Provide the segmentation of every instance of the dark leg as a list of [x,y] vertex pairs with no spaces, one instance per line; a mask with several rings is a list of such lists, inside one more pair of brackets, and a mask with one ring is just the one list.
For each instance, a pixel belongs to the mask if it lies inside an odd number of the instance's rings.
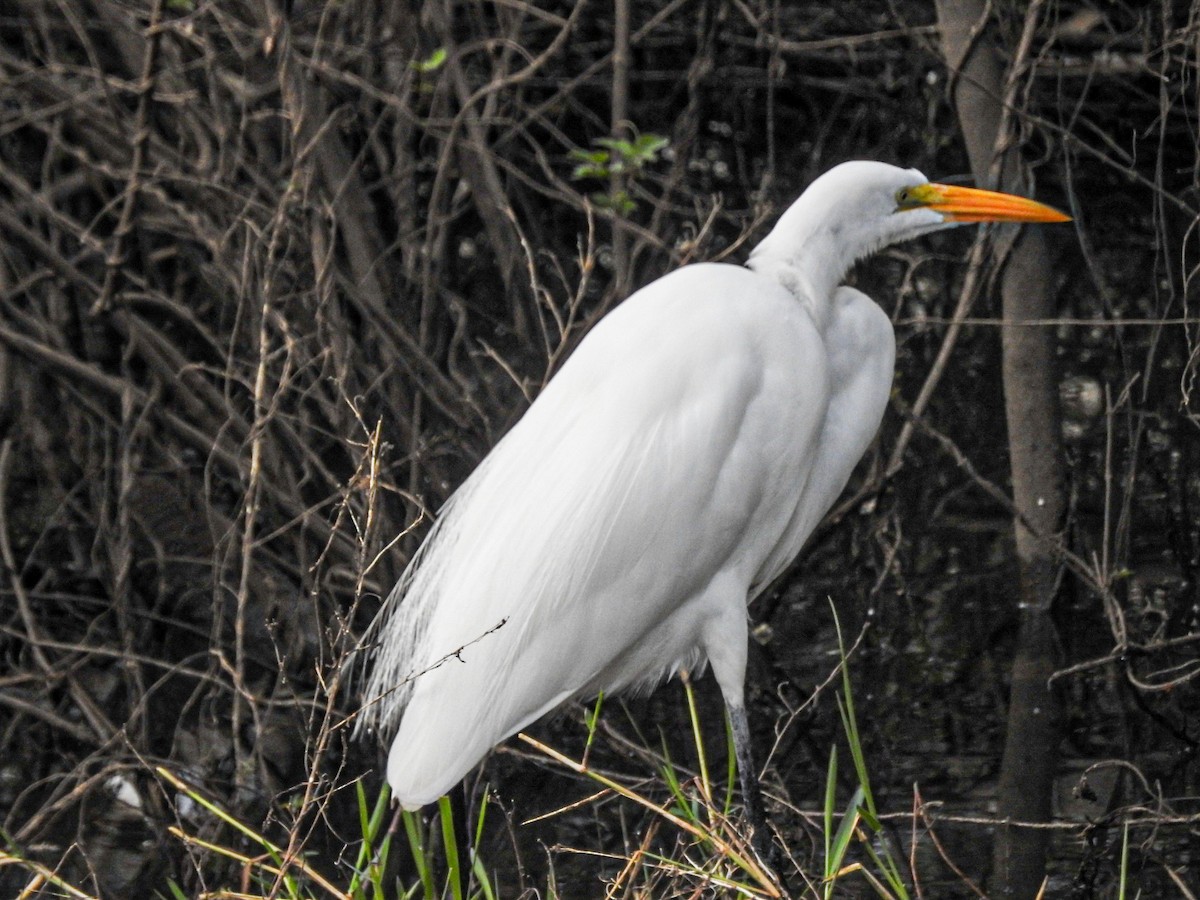
[[729,706],[728,708],[740,781],[743,793],[746,819],[751,829],[751,845],[757,855],[769,865],[775,866],[775,851],[763,810],[760,786],[753,758],[747,715],[744,707]]

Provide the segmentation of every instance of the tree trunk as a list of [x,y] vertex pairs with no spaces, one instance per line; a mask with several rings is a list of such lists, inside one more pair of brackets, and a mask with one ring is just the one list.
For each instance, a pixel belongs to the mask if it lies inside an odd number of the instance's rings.
[[[1015,508],[1023,519],[1015,522],[1019,575],[1020,630],[1013,668],[1007,731],[998,789],[999,813],[1011,823],[1049,821],[1059,736],[1059,710],[1048,680],[1055,667],[1056,636],[1049,612],[1060,573],[1054,538],[1061,528],[1065,507],[1052,330],[1015,324],[1002,329],[1002,367]],[[1006,82],[1004,70],[984,26],[986,10],[984,2],[937,0],[938,20],[948,64],[956,77],[954,100],[977,183],[1017,193],[1029,191],[1015,147],[1006,151],[1009,137],[1005,113]],[[1000,279],[1004,321],[1014,323],[1054,316],[1050,279],[1051,255],[1041,232],[1028,228],[1014,239]],[[1048,831],[1010,823],[999,830],[993,856],[992,893],[995,897],[1033,898],[1044,877]],[[1031,5],[1029,24],[1034,22],[1039,4]]]

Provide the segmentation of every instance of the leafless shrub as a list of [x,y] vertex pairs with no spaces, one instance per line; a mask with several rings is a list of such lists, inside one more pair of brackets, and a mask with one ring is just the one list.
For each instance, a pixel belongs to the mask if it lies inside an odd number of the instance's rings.
[[[300,848],[336,848],[355,837],[353,805],[328,802],[338,788],[376,766],[375,748],[350,746],[343,725],[355,706],[344,662],[435,508],[522,410],[592,320],[637,285],[687,260],[732,256],[814,174],[845,157],[878,156],[941,175],[965,170],[929,5],[666,1],[634,6],[627,46],[615,43],[611,8],[590,3],[306,3],[92,0],[80,3],[17,0],[0,13],[0,604],[0,816],[14,846],[115,896],[159,889],[168,875],[193,891],[234,878],[215,859],[187,857],[161,827],[186,815],[149,767],[162,763]],[[1056,874],[1084,894],[1111,882],[1120,823],[1131,822],[1136,865],[1151,878],[1194,877],[1197,674],[1200,598],[1197,273],[1200,172],[1196,127],[1200,11],[1194,5],[1063,2],[1047,3],[1011,110],[1041,198],[1069,206],[1078,224],[1055,245],[1060,317],[1034,326],[1057,329],[1061,374],[1094,382],[1103,404],[1066,422],[1070,505],[1062,621],[1069,760],[1119,771],[1088,814],[1060,810]],[[960,283],[961,238],[899,249],[861,278],[897,320],[902,353],[894,415],[854,494],[807,554],[798,575],[762,605],[758,683],[810,686],[829,671],[819,652],[798,660],[793,647],[831,648],[827,595],[873,625],[856,660],[882,784],[894,799],[912,789],[953,796],[936,853],[951,859],[987,821],[975,788],[995,773],[1013,592],[993,315],[986,272]],[[776,792],[809,809],[835,725],[794,715],[775,743]],[[572,180],[572,154],[603,136],[665,135],[670,153],[632,179]],[[1013,47],[1025,21],[1020,3],[993,3],[994,25]],[[791,688],[761,700],[763,723],[785,706],[804,710]],[[603,207],[619,190],[635,205],[616,216]],[[786,824],[802,857],[807,824]],[[618,826],[592,829],[620,846]],[[127,782],[141,805],[117,802]]]

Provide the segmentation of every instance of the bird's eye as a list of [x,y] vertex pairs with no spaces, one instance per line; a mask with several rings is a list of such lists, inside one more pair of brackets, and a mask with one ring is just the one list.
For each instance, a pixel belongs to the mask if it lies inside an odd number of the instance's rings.
[[902,209],[910,205],[912,201],[912,196],[910,190],[906,188],[898,190],[895,196],[895,198],[898,208]]

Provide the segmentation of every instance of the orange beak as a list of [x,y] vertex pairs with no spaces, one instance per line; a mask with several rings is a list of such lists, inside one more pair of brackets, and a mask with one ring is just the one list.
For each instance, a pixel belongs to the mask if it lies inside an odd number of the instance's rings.
[[980,189],[932,183],[910,188],[902,208],[928,208],[940,213],[949,221],[964,223],[989,222],[1062,222],[1071,221],[1070,217],[1047,205],[1028,199],[1008,194]]

